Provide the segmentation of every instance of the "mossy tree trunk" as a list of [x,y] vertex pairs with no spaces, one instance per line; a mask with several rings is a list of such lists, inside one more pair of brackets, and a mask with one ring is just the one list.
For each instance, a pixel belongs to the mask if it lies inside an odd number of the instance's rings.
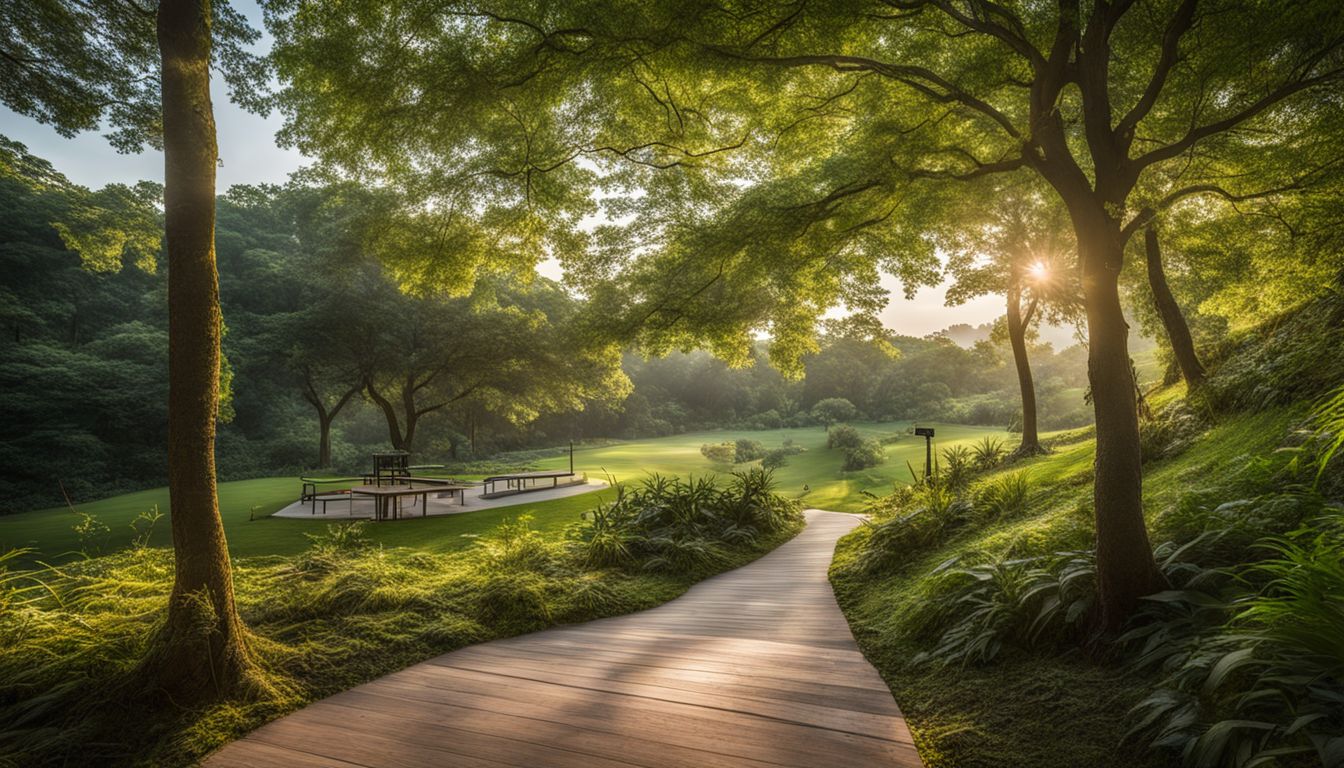
[[162,0],[157,13],[157,35],[162,61],[162,104],[165,164],[164,215],[168,267],[169,339],[168,467],[175,577],[164,627],[147,663],[150,673],[178,704],[236,694],[257,679],[246,645],[245,629],[236,611],[230,560],[216,496],[214,444],[219,393],[221,318],[214,248],[216,141],[210,94],[211,13],[209,0]]

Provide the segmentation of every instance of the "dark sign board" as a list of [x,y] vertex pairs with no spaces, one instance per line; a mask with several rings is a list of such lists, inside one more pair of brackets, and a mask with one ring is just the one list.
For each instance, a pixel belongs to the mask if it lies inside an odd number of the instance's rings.
[[933,437],[936,431],[932,428],[916,428],[914,432],[916,436]]

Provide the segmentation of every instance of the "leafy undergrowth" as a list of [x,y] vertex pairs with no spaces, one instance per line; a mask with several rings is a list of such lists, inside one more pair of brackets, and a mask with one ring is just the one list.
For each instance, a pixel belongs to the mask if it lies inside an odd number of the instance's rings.
[[696,581],[759,557],[796,534],[803,524],[797,505],[774,494],[770,474],[758,470],[734,476],[726,483],[650,479],[643,487],[623,489],[616,501],[589,514],[563,534],[536,532],[525,516],[503,523],[466,551],[444,554],[378,546],[367,538],[362,523],[332,526],[299,556],[236,560],[235,581],[239,610],[254,636],[253,649],[281,693],[263,703],[224,703],[204,709],[181,710],[136,687],[135,665],[146,655],[163,612],[172,578],[172,553],[146,547],[43,571],[7,571],[0,556],[0,745],[0,764],[19,766],[70,764],[183,765],[266,721],[312,701],[428,658],[473,643],[648,608],[676,597]]
[[1193,436],[1175,435],[1185,445],[1146,466],[1146,510],[1158,560],[1174,589],[1152,597],[1128,632],[1096,652],[1082,652],[1093,591],[1091,492],[1092,441],[1087,430],[1057,438],[1051,455],[1001,466],[985,474],[956,476],[956,456],[946,457],[940,476],[873,503],[871,522],[840,541],[830,575],[839,599],[864,652],[880,670],[907,715],[928,766],[1151,766],[1171,765],[1252,766],[1257,758],[1333,766],[1335,750],[1344,750],[1344,613],[1344,513],[1336,500],[1343,490],[1333,469],[1316,484],[1317,466],[1331,442],[1304,439],[1304,408],[1283,408],[1218,417]]

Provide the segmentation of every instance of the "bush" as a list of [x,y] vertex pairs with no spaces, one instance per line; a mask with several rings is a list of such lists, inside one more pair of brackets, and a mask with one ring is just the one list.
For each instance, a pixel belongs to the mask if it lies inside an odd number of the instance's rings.
[[1029,474],[1026,470],[1002,475],[986,482],[979,488],[976,498],[976,508],[984,520],[994,521],[1019,517],[1027,512],[1032,493],[1032,482]]
[[820,421],[828,425],[853,419],[858,413],[857,408],[848,400],[844,398],[829,398],[816,402],[811,411],[812,415]]
[[938,475],[899,489],[892,494],[876,501],[869,509],[871,521],[865,521],[869,527],[870,535],[857,561],[862,570],[872,572],[895,566],[928,547],[941,543],[970,520],[971,505],[958,498],[956,490]]
[[863,437],[853,426],[840,424],[827,429],[827,449],[838,448],[845,449],[858,448],[863,442]]
[[719,464],[732,464],[737,462],[737,448],[735,443],[731,442],[726,442],[715,444],[701,444],[700,453],[712,462]]
[[735,463],[748,462],[763,458],[766,452],[764,446],[760,441],[742,438],[736,440],[735,445]]
[[970,449],[965,446],[954,446],[942,450],[943,465],[941,471],[946,482],[953,487],[960,488],[964,487],[968,481],[974,469],[974,456]]
[[762,468],[767,469],[776,469],[785,466],[788,462],[787,457],[791,454],[786,450],[784,448],[767,451],[762,459]]
[[802,518],[797,503],[775,494],[772,473],[759,469],[733,473],[726,488],[711,476],[685,480],[655,475],[634,486],[618,485],[616,499],[584,515],[585,522],[572,533],[582,561],[594,566],[696,574],[723,561],[725,550],[756,545],[759,539],[800,527]]
[[1190,406],[1186,400],[1178,400],[1150,418],[1142,420],[1140,424],[1140,442],[1142,461],[1147,462],[1166,458],[1179,454],[1193,444],[1206,427],[1206,423]]
[[[1216,596],[1189,587],[1153,596],[1166,611],[1163,621],[1130,632],[1120,640],[1144,645],[1136,665],[1164,668],[1166,676],[1157,689],[1134,708],[1131,735],[1145,734],[1155,746],[1179,751],[1189,763],[1201,765],[1271,765],[1281,756],[1296,760],[1313,757],[1323,766],[1338,765],[1344,748],[1344,634],[1344,560],[1344,513],[1336,511],[1285,537],[1269,537],[1259,545],[1271,557],[1241,570],[1231,584],[1252,585],[1251,594],[1237,594],[1235,588]],[[1202,623],[1218,625],[1225,616],[1231,619],[1211,632],[1187,618],[1192,615],[1211,616]]]
[[934,646],[913,658],[915,664],[961,665],[989,663],[1007,647],[1031,648],[1063,632],[1074,633],[1092,606],[1095,581],[1095,562],[1090,552],[1068,552],[1046,557],[998,561],[969,567],[953,567],[954,560],[936,569],[934,591],[919,603],[910,625],[924,637],[937,636]]
[[844,455],[843,470],[852,471],[873,467],[885,463],[886,459],[885,449],[878,439],[868,439],[860,442],[858,446],[847,448]]
[[1007,450],[1002,439],[990,436],[986,436],[974,445],[973,451],[975,464],[978,469],[984,470],[992,468],[1002,461],[1007,454]]

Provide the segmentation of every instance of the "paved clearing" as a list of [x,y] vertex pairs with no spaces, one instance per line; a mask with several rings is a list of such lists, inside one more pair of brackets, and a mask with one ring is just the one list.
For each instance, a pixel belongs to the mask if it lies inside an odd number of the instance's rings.
[[651,610],[463,648],[326,699],[256,730],[205,761],[211,768],[285,766],[515,766],[556,768],[771,766],[921,766],[907,727],[886,685],[859,652],[825,577],[836,540],[860,522],[851,515],[809,510],[807,527],[799,536],[754,563],[699,583],[682,597]]

